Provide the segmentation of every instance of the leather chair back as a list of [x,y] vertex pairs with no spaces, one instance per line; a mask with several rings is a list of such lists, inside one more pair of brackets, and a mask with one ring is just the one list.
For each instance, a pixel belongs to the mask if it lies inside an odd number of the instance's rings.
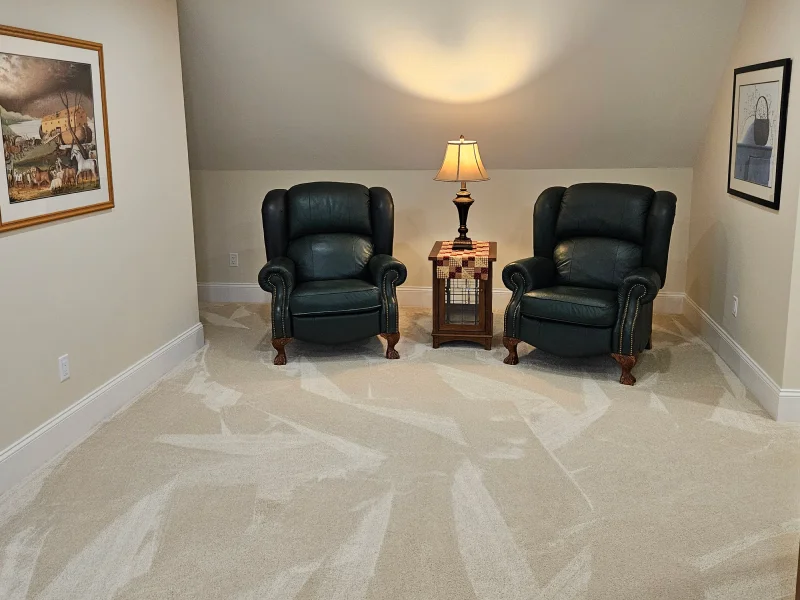
[[313,182],[294,186],[288,190],[271,190],[265,199],[262,212],[268,260],[285,255],[295,263],[297,282],[322,280],[365,278],[369,261],[376,254],[391,254],[394,218],[392,197],[384,188],[369,188],[358,184],[331,182]]
[[648,187],[620,184],[592,183],[546,189],[537,201],[534,211],[534,255],[552,258],[556,266],[558,284],[605,289],[617,289],[627,274],[638,267],[645,266],[654,268],[664,284],[665,279],[670,237],[675,208],[675,196],[668,192],[656,192]]

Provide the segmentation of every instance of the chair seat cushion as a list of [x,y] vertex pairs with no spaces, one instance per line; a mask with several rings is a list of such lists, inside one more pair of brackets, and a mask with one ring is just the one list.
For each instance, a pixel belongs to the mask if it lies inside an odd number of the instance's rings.
[[370,283],[359,279],[339,279],[337,280],[323,280],[306,282],[297,286],[290,296],[289,305],[292,316],[327,315],[369,311],[381,308],[381,300],[378,288]]
[[588,326],[603,327],[611,327],[616,323],[618,307],[616,290],[609,290],[567,286],[555,286],[548,288],[539,289],[526,293],[522,298],[520,310],[523,315],[533,318]]

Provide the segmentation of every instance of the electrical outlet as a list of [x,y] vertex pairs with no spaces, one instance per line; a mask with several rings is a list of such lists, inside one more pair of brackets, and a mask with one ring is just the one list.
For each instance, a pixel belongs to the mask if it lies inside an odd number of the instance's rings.
[[734,317],[738,317],[738,315],[739,301],[738,296],[733,296],[733,298],[732,313]]
[[70,378],[70,373],[69,356],[65,354],[58,359],[60,381],[63,382]]
[[232,267],[238,267],[239,265],[239,260],[238,253],[230,253],[229,258],[229,266]]

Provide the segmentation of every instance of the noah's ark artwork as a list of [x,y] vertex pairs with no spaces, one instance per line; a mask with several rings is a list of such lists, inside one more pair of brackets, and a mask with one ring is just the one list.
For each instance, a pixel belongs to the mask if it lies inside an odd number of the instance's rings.
[[12,28],[0,27],[0,120],[2,130],[6,194],[0,194],[0,231],[113,207],[104,95],[102,45]]
[[10,203],[24,202],[54,195],[99,189],[100,185],[95,136],[95,111],[92,88],[91,65],[0,52],[0,113]]

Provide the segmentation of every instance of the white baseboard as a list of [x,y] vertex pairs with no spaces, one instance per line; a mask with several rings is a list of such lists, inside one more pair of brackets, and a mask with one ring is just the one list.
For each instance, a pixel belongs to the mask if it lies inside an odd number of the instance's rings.
[[432,307],[432,288],[421,286],[408,286],[404,285],[397,288],[397,296],[399,307],[428,308]]
[[685,294],[681,292],[660,292],[654,301],[654,312],[660,314],[680,315],[684,314]]
[[217,303],[227,302],[244,303],[269,304],[271,299],[271,295],[263,290],[258,284],[252,283],[215,283],[198,283],[198,297],[200,302]]
[[[257,283],[213,283],[198,283],[198,295],[201,302],[217,303],[224,302],[269,304],[271,300],[271,295],[263,291]],[[398,303],[402,306],[420,308],[431,308],[432,294],[431,286],[412,286],[404,285],[397,288]],[[656,299],[654,307],[656,312],[664,314],[683,314],[684,293],[661,292]],[[493,288],[493,305],[496,309],[500,307],[504,308],[510,299],[511,291],[501,288]]]
[[71,446],[81,441],[99,425],[136,399],[146,390],[204,345],[204,336],[202,324],[198,323],[190,328],[93,391],[4,450],[0,454],[0,494]]
[[755,397],[766,411],[777,421],[790,422],[800,422],[800,390],[783,390],[757,362],[734,340],[723,327],[719,324],[694,301],[688,295],[685,299],[685,315],[709,345],[728,365]]
[[778,411],[776,418],[777,421],[793,422],[800,423],[800,389],[782,389],[779,396]]

